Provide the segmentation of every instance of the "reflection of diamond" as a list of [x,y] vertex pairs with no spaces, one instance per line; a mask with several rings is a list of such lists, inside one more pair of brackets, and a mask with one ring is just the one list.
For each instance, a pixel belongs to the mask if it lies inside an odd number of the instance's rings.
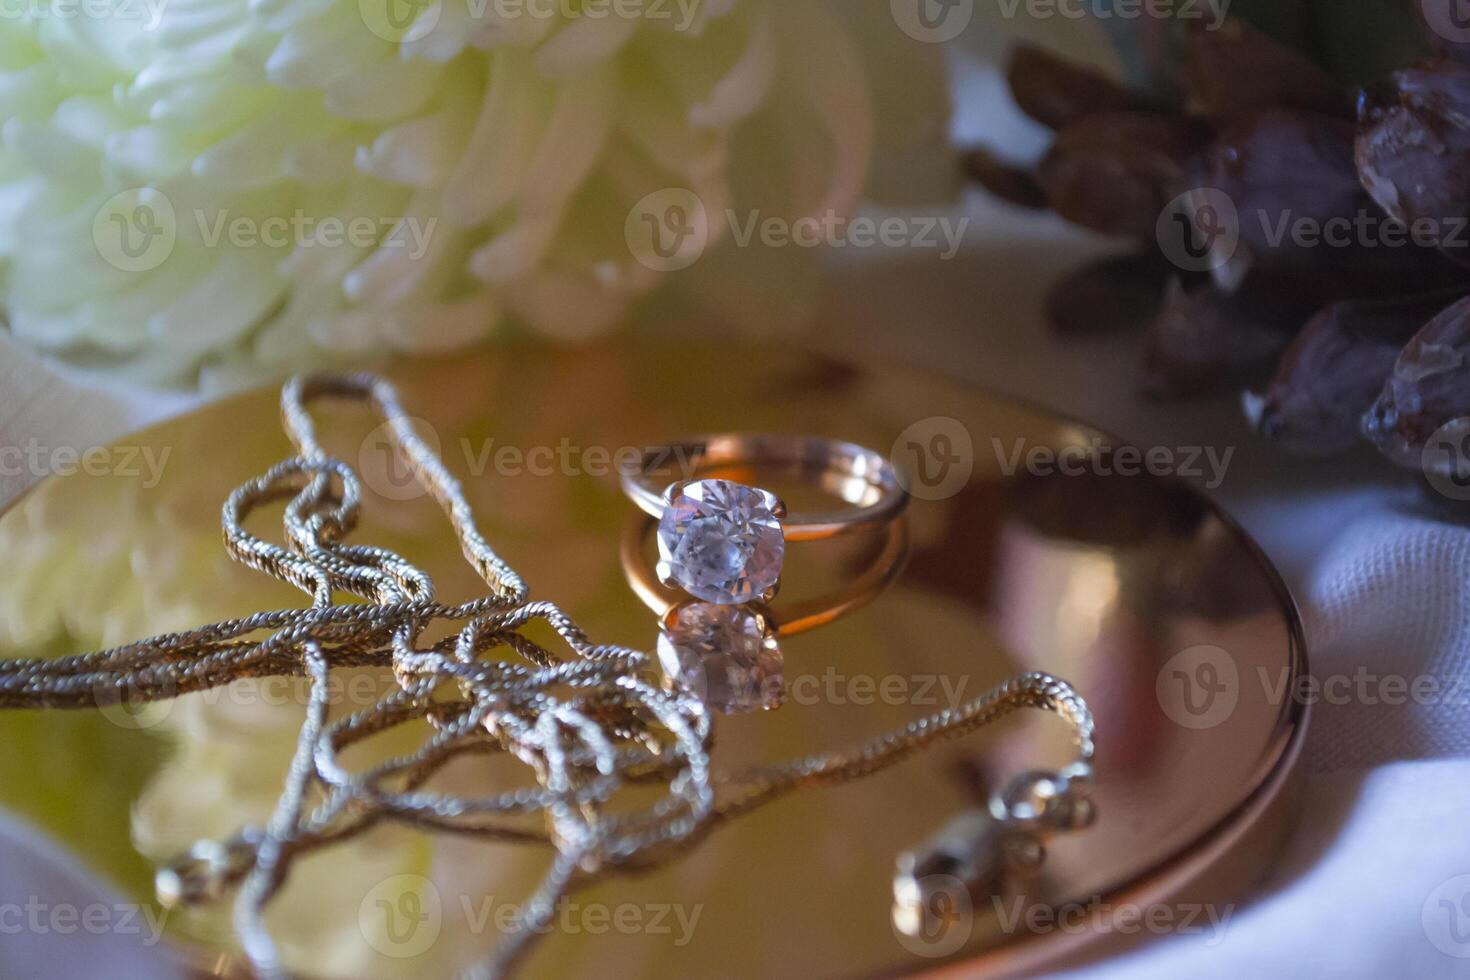
[[658,656],[669,680],[702,700],[714,712],[732,714],[779,707],[782,699],[783,659],[774,637],[768,633],[761,619],[745,609],[694,602],[679,608],[658,638]]
[[721,604],[742,604],[764,596],[777,584],[784,558],[784,535],[776,510],[780,504],[770,493],[725,480],[702,480],[687,484],[671,499],[659,524],[658,537],[662,574],[667,582],[706,602]]

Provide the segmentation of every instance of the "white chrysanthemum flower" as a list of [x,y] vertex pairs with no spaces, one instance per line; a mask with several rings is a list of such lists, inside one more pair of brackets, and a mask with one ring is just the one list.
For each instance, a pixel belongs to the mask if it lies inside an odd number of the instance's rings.
[[8,0],[29,10],[0,17],[0,284],[4,317],[14,338],[57,356],[154,381],[271,372],[382,349],[433,350],[473,343],[508,314],[553,337],[580,338],[609,329],[665,272],[630,248],[630,214],[652,193],[686,188],[717,215],[742,193],[740,168],[779,175],[784,199],[766,212],[817,214],[848,211],[864,187],[875,130],[858,48],[840,15],[816,0],[652,0],[591,5],[554,0],[108,0],[108,17],[87,16],[97,3]]

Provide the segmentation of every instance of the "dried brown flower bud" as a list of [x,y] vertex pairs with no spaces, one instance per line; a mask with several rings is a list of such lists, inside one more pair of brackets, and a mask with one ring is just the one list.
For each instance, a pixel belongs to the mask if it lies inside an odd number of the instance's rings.
[[1170,289],[1163,307],[1150,325],[1145,364],[1145,393],[1155,398],[1174,399],[1203,393],[1225,382],[1238,379],[1267,368],[1291,339],[1291,329],[1299,322],[1273,310],[1259,311],[1209,285],[1188,290],[1178,283]]
[[1470,284],[1470,276],[1434,250],[1406,247],[1304,249],[1304,261],[1294,265],[1255,264],[1248,272],[1244,287],[1249,293],[1252,305],[1260,305],[1269,316],[1272,307],[1295,316],[1300,324],[1328,304],[1345,301],[1377,301],[1400,300],[1426,293],[1450,293]]
[[1289,107],[1350,116],[1351,103],[1346,92],[1321,67],[1236,16],[1213,28],[1200,23],[1184,34],[1183,83],[1189,110],[1211,116],[1229,116],[1272,107]]
[[1098,72],[1075,64],[1040,47],[1022,43],[1012,50],[1007,71],[1007,79],[1013,98],[1024,113],[1051,129],[1060,129],[1090,116],[1149,108],[1146,99]]
[[976,147],[965,153],[962,163],[966,177],[976,182],[993,196],[1022,207],[1040,209],[1046,206],[1045,193],[1031,171],[1008,164],[998,158],[987,149]]
[[1362,430],[1365,437],[1394,462],[1412,468],[1421,468],[1424,445],[1439,428],[1451,421],[1470,415],[1470,297],[1447,307],[1419,331],[1401,352],[1377,401],[1362,418]]
[[1171,276],[1171,268],[1157,251],[1150,250],[1106,257],[1083,265],[1056,283],[1049,291],[1046,304],[1046,318],[1052,330],[1060,335],[1081,336],[1108,333],[1147,325],[1156,313],[1164,297],[1164,289]]
[[1238,120],[1220,132],[1208,150],[1189,166],[1187,186],[1214,188],[1228,197],[1237,211],[1240,237],[1258,260],[1271,263],[1318,264],[1331,258],[1320,253],[1340,250],[1302,247],[1294,240],[1294,225],[1305,220],[1320,226],[1335,218],[1353,218],[1373,206],[1360,184],[1353,157],[1353,123],[1321,114],[1274,108]]
[[1403,221],[1459,222],[1470,214],[1470,67],[1446,60],[1436,60],[1394,73],[1388,83],[1365,90],[1360,100],[1356,160],[1362,182],[1376,202],[1389,214]]
[[1286,352],[1263,397],[1247,396],[1247,407],[1260,434],[1297,452],[1330,453],[1347,450],[1359,440],[1361,420],[1381,391],[1404,345],[1433,317],[1464,293],[1437,292],[1401,299],[1373,302],[1342,302],[1329,305],[1314,316]]
[[1175,193],[1186,164],[1203,145],[1204,134],[1198,124],[1179,117],[1134,112],[1105,114],[1086,118],[1063,129],[1037,171],[1051,207],[1065,218],[1099,233],[1126,236],[1142,241],[1154,241],[1159,215]]

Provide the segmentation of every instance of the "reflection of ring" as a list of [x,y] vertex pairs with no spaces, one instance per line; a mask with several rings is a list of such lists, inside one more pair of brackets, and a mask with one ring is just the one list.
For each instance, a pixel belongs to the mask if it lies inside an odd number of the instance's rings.
[[[623,474],[623,491],[645,512],[659,519],[659,581],[714,604],[737,604],[774,598],[784,560],[785,542],[821,539],[890,523],[903,511],[908,499],[893,465],[881,455],[853,444],[825,438],[759,434],[714,436],[693,442],[673,444],[644,454],[636,471]],[[832,493],[852,506],[843,510],[811,514],[790,514],[780,499],[766,490],[729,479],[713,478],[713,474],[740,475],[751,472],[788,475]],[[711,477],[669,481],[659,473],[673,459]]]
[[[826,625],[858,609],[883,592],[901,571],[909,544],[908,523],[906,518],[891,522],[886,529],[881,550],[859,574],[834,593],[793,604],[778,612],[765,607],[760,610],[762,624],[774,636],[788,637]],[[631,588],[667,628],[681,609],[692,605],[687,598],[661,583],[647,559],[644,546],[648,532],[657,524],[646,519],[633,519],[626,527],[620,547],[621,565]]]

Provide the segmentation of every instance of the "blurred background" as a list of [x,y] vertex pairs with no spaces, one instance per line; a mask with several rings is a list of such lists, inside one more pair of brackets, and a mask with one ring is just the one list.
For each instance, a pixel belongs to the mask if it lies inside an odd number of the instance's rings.
[[[0,439],[0,501],[11,502],[77,452],[305,367],[391,364],[445,351],[598,344],[801,346],[870,364],[908,364],[1074,416],[1139,446],[1228,462],[1178,474],[1221,501],[1260,543],[1297,595],[1318,677],[1463,678],[1470,646],[1470,539],[1463,527],[1466,398],[1461,220],[1470,214],[1470,81],[1457,60],[1470,32],[1460,0],[1308,0],[1130,3],[1125,0],[734,0],[635,4],[637,16],[592,16],[565,4],[135,0],[76,6],[18,0],[0,10]],[[1175,935],[1098,972],[1370,976],[1409,966],[1448,976],[1470,950],[1450,929],[1470,886],[1470,850],[1456,833],[1469,793],[1470,718],[1461,696],[1399,701],[1359,693],[1314,705],[1303,820],[1276,872],[1236,914],[1224,944]]]

